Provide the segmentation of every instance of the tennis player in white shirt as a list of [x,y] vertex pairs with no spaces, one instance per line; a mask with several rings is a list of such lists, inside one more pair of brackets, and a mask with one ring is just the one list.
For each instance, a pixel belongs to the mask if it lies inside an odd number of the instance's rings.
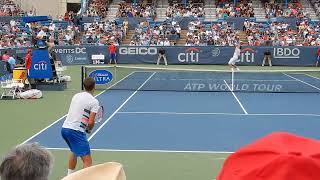
[[68,174],[74,173],[77,163],[77,158],[80,157],[83,162],[83,169],[92,165],[92,161],[89,143],[85,132],[90,133],[94,126],[94,122],[95,118],[100,106],[98,101],[93,95],[95,88],[95,79],[87,77],[84,81],[84,85],[85,91],[80,93],[75,94],[72,99],[66,119],[62,127],[61,134],[63,138],[68,145],[72,153],[69,156],[68,170]]
[[229,60],[228,64],[232,71],[235,67],[239,72],[240,69],[235,65],[238,60],[240,56],[241,50],[241,46],[239,45],[237,45],[234,52],[233,57]]

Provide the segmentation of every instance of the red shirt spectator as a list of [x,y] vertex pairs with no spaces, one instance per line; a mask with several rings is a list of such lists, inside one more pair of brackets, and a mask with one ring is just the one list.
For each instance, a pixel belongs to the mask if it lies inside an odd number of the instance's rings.
[[108,49],[110,54],[116,54],[117,47],[113,44],[113,43],[109,45]]
[[318,48],[317,51],[317,55],[320,56],[320,48]]
[[28,49],[27,54],[25,58],[25,65],[27,70],[29,70],[31,68],[32,60],[32,50],[30,49]]
[[6,61],[7,62],[8,61],[10,57],[8,53],[8,51],[5,51],[3,55],[2,56],[2,61]]
[[64,21],[69,21],[70,20],[69,15],[68,13],[65,13],[64,17]]

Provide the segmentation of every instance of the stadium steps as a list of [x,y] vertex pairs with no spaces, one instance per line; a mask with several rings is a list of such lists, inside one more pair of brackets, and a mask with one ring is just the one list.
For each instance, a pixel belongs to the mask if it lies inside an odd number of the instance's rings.
[[157,3],[157,7],[160,8],[167,8],[169,5],[168,0],[160,0],[156,1]]
[[210,0],[204,0],[204,8],[216,8],[215,3],[217,2]]
[[311,20],[319,20],[319,18],[316,14],[315,10],[312,8],[304,8],[303,10],[304,14],[308,16]]
[[135,30],[129,30],[126,36],[125,37],[125,38],[122,43],[124,45],[129,45],[131,41],[131,39],[135,32]]
[[264,8],[254,8],[254,13],[255,17],[258,22],[267,22],[268,20],[266,17],[266,13]]
[[158,8],[160,7],[156,8],[156,15],[157,13],[156,21],[158,22],[162,22],[166,20],[166,8]]
[[248,41],[247,36],[245,31],[240,31],[239,34],[239,38],[243,45],[248,45]]
[[302,0],[301,3],[303,7],[303,10],[304,14],[312,20],[319,20],[319,17],[317,15],[315,10],[310,2],[311,1],[306,0]]
[[118,8],[114,7],[110,7],[108,10],[107,17],[104,19],[108,20],[112,20],[111,21],[116,19],[116,16],[118,12]]
[[204,9],[205,15],[205,21],[216,21],[218,20],[217,15],[216,8],[214,7],[208,7],[210,8],[205,7]]
[[176,45],[184,46],[186,43],[187,38],[187,34],[188,30],[181,30],[180,39],[177,40]]

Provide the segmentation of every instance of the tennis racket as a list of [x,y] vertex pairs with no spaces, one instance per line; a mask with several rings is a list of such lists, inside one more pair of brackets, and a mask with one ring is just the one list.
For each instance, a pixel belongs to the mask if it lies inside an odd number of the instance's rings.
[[100,123],[104,118],[104,107],[102,106],[101,105],[96,115],[95,119],[95,123]]

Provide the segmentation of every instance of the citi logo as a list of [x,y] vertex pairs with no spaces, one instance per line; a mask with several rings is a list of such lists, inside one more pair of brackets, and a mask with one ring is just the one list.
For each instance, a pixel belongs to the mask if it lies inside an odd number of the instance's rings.
[[187,62],[185,63],[192,62],[199,62],[199,53],[201,52],[199,48],[190,48],[186,49],[184,53],[179,53],[178,56],[178,60],[181,62]]
[[40,61],[36,64],[34,64],[34,69],[37,70],[47,70],[47,62],[45,61]]
[[241,53],[240,62],[244,62],[253,63],[255,60],[255,55],[256,51],[254,49],[250,48],[245,48],[241,50]]

